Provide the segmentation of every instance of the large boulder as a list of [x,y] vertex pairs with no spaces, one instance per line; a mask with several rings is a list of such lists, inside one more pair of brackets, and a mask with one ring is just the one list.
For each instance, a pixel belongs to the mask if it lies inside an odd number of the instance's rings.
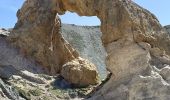
[[61,73],[62,77],[64,77],[64,79],[74,85],[75,86],[79,86],[77,87],[81,86],[79,87],[84,86],[95,85],[99,83],[99,78],[98,73],[94,64],[91,63],[87,60],[83,59],[79,57],[80,58],[71,61],[63,65]]

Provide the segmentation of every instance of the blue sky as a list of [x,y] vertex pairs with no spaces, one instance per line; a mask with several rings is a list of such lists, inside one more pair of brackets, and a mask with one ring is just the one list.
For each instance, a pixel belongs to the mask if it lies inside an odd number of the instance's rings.
[[[160,22],[163,26],[166,25],[170,24],[170,0],[132,0],[134,1],[143,7],[147,9],[156,15]],[[17,20],[16,15],[17,10],[19,9],[24,1],[25,0],[1,0],[0,7],[0,27],[6,28],[10,28],[14,26]],[[72,13],[67,13],[63,16],[61,16],[61,19],[63,23],[66,23],[80,25],[99,25],[100,23],[99,19],[96,17],[80,17],[76,15],[78,14]]]

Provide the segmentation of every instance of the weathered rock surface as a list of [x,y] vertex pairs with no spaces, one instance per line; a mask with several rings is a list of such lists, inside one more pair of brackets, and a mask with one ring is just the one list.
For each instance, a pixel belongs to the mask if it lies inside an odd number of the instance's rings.
[[170,25],[166,25],[168,26],[164,26],[164,27],[168,32],[170,35]]
[[8,36],[10,32],[3,28],[0,28],[0,36],[3,37]]
[[[45,99],[49,100],[74,99],[79,99],[83,96],[91,91],[92,91],[93,87],[89,87],[85,88],[88,90],[75,89],[71,89],[71,87],[68,88],[68,87],[63,90],[62,88],[58,88],[61,86],[59,84],[55,85],[51,83],[55,83],[57,75],[55,77],[47,75],[46,74],[41,66],[38,64],[32,59],[32,60],[24,56],[22,52],[21,52],[16,48],[11,45],[6,39],[8,38],[8,35],[2,33],[6,32],[10,33],[6,30],[4,28],[0,34],[4,34],[0,36],[0,78],[5,79],[9,84],[10,82],[10,86],[5,83],[2,84],[0,88],[0,99],[3,100],[7,100],[13,98],[12,100],[20,100],[21,96],[27,100],[41,100]],[[63,79],[62,81],[66,82],[64,83],[66,84],[70,84]],[[63,87],[63,82],[58,82],[61,83]]]
[[[4,37],[0,36],[0,65],[5,66],[12,66],[15,68],[9,67],[9,70],[7,71],[11,71],[10,73],[12,74],[13,73],[12,70],[14,71],[16,69],[20,71],[25,70],[35,73],[44,73],[42,66],[38,64],[33,60],[32,59],[28,59],[21,54],[18,49],[12,46]],[[3,34],[4,32],[0,32],[0,34]],[[7,33],[9,33],[8,31],[4,31]],[[7,36],[6,34],[5,37]],[[7,67],[6,69],[8,69]],[[10,75],[9,73],[8,75]],[[2,70],[2,67],[1,68]]]
[[24,4],[22,8],[17,12],[18,21],[13,30],[13,34],[10,35],[8,39],[16,46],[20,48],[22,53],[29,57],[34,58],[38,63],[42,65],[46,68],[48,68],[49,73],[53,75],[60,72],[63,64],[77,57],[78,57],[78,53],[66,42],[60,33],[60,26],[61,22],[59,21],[60,19],[56,17],[56,13],[53,9],[54,5],[53,1],[45,0],[42,1],[36,0],[37,1],[27,0]]
[[169,71],[169,66],[166,66],[166,69],[167,71],[164,70],[164,68],[160,70],[157,69],[157,71],[153,70],[155,68],[152,68],[148,69],[150,74],[137,75],[133,77],[129,80],[126,82],[121,83],[118,85],[113,87],[113,79],[111,82],[111,80],[106,84],[107,86],[107,88],[105,87],[96,93],[98,95],[95,95],[91,98],[88,100],[98,100],[96,99],[105,100],[147,100],[169,100],[170,98],[169,94],[170,90],[170,83],[163,77],[161,73],[163,73],[167,75],[165,76],[168,77],[170,76],[170,74],[167,74],[166,73]]
[[[56,18],[56,14],[63,14],[67,11],[75,12],[81,16],[97,16],[101,21],[102,41],[108,55],[106,59],[106,64],[109,70],[112,74],[111,79],[97,92],[89,99],[110,100],[126,100],[128,99],[133,100],[140,99],[169,100],[169,86],[168,79],[169,81],[168,71],[166,72],[159,73],[153,69],[153,66],[158,67],[158,60],[160,65],[169,64],[170,46],[170,39],[168,34],[162,27],[157,19],[153,14],[134,3],[127,0],[33,0],[27,0],[17,14],[18,18],[18,21],[13,31],[14,34],[10,35],[9,39],[14,44],[22,48],[24,53],[32,57],[41,64],[47,68],[48,68],[51,74],[54,74],[61,71],[61,66],[66,63],[75,59],[79,56],[77,52],[65,41],[60,33],[60,20]],[[159,67],[163,68],[164,66]],[[167,78],[167,82],[165,81]]]
[[3,100],[26,100],[20,97],[18,92],[14,89],[15,88],[6,84],[0,79],[0,99]]
[[105,62],[106,56],[106,52],[102,44],[101,38],[102,34],[99,26],[80,26],[68,24],[62,24],[62,34],[65,39],[77,50],[81,57],[82,57],[89,60],[90,61],[96,66],[99,73],[100,79],[105,79],[107,75],[106,67]]
[[[63,14],[66,10],[78,13],[81,16],[97,16],[101,21],[101,30],[103,33],[102,37],[102,41],[105,47],[108,54],[108,59],[114,58],[112,54],[114,52],[122,49],[127,46],[127,47],[136,43],[144,42],[149,43],[152,47],[157,46],[161,49],[164,49],[167,53],[169,52],[168,43],[169,39],[165,33],[162,28],[157,19],[154,15],[135,4],[126,0],[105,1],[101,0],[100,1],[90,0],[85,1],[83,0],[75,1],[67,0],[51,0],[53,1],[44,0],[40,2],[39,0],[35,1],[27,0],[24,4],[22,8],[18,12],[18,21],[15,27],[13,32],[17,34],[10,37],[12,38],[17,37],[15,43],[20,46],[18,47],[27,48],[23,51],[29,52],[28,55],[32,54],[34,49],[34,58],[52,71],[51,73],[60,72],[62,64],[66,63],[67,61],[72,60],[76,58],[74,50],[70,46],[65,43],[59,31],[60,28],[58,24],[54,27],[54,23],[57,23],[58,23],[59,19],[55,19],[56,13]],[[53,46],[57,46],[53,52],[49,50],[51,43],[51,36],[53,27],[55,31],[54,40]],[[117,70],[112,64],[107,61],[107,67],[113,66],[113,70]],[[121,75],[123,77],[131,74],[129,73]],[[162,41],[162,38],[167,38],[166,41]],[[30,15],[32,17],[26,17]],[[62,38],[63,41],[59,40]],[[121,77],[119,76],[115,76],[116,77]],[[113,74],[118,75],[120,74]],[[128,70],[128,65],[127,68]],[[120,71],[115,71],[118,72]]]
[[79,58],[73,60],[63,65],[62,69],[61,74],[64,78],[66,80],[72,84],[79,87],[83,87],[91,85],[95,85],[99,83],[99,78],[98,73],[94,64],[90,63],[89,61],[79,57]]

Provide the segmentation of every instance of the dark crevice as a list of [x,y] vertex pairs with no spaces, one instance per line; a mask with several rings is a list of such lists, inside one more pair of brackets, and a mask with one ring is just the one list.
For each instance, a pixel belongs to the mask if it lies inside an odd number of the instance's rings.
[[85,99],[91,98],[94,94],[98,91],[111,79],[112,73],[113,72],[111,72],[107,69],[109,72],[110,73],[106,75],[108,76],[102,81],[100,85],[93,89],[93,91],[87,95],[87,97]]

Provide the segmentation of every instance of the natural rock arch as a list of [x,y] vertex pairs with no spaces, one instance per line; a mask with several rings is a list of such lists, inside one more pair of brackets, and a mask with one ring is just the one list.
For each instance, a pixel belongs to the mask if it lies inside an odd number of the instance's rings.
[[51,42],[51,34],[53,27],[55,23],[56,14],[63,14],[67,11],[75,12],[81,16],[96,16],[100,19],[101,23],[101,30],[103,34],[102,38],[103,44],[108,54],[106,61],[107,66],[113,74],[113,80],[119,80],[137,73],[139,73],[147,68],[149,59],[149,52],[150,46],[162,48],[168,52],[169,49],[166,43],[168,41],[159,42],[161,41],[160,35],[166,37],[162,31],[162,28],[155,16],[144,9],[140,7],[134,3],[127,0],[26,0],[22,8],[17,12],[18,21],[14,29],[13,34],[8,38],[20,47],[24,48],[23,50],[26,55],[31,55],[40,63],[50,69],[53,74],[60,72],[62,65],[67,62],[79,56],[75,50],[63,39],[61,35],[58,31],[60,28],[59,26],[55,26],[53,43],[55,49],[52,53],[49,49]]

